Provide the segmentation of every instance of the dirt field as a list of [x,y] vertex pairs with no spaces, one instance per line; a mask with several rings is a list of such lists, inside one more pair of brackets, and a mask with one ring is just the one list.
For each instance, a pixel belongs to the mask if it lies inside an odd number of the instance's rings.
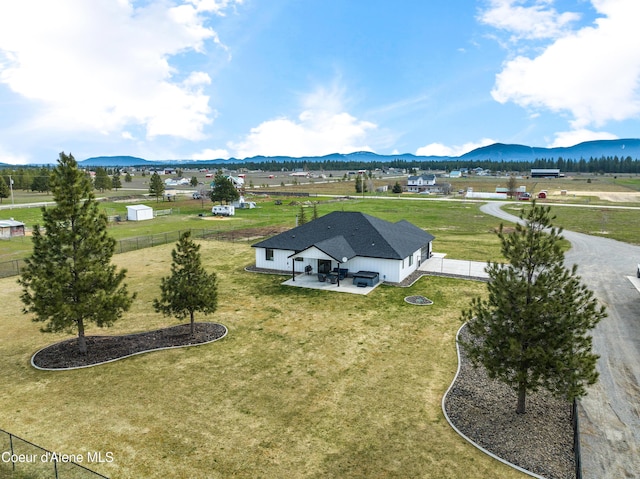
[[562,198],[564,196],[568,197],[579,196],[598,196],[602,201],[621,202],[640,202],[640,192],[616,192],[594,191],[567,191],[566,195],[561,195],[561,190],[549,192],[549,195],[554,199]]

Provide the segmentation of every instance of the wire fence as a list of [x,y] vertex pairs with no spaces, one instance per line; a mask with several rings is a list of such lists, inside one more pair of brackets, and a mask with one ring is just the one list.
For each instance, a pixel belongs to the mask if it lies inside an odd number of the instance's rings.
[[103,478],[108,479],[108,477],[91,470],[78,463],[83,462],[93,463],[98,462],[110,462],[114,459],[112,453],[92,451],[81,454],[63,454],[49,451],[26,440],[0,429],[0,478],[25,479],[88,479]]
[[[221,240],[228,241],[237,241],[246,240],[245,236],[233,230],[225,231],[201,229],[188,229],[137,237],[118,240],[115,249],[115,253],[123,253],[170,243],[174,243],[178,241],[181,235],[187,231],[191,231],[191,237],[194,238]],[[26,264],[24,259],[17,259],[3,262],[0,262],[0,278],[15,276],[19,275]]]

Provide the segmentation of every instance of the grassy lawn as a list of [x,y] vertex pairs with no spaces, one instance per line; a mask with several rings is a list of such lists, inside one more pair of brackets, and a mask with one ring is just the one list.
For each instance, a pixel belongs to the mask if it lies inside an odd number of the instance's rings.
[[[485,284],[442,278],[423,278],[410,288],[380,286],[367,296],[330,293],[280,286],[283,277],[244,272],[243,266],[253,261],[253,251],[247,243],[201,242],[204,264],[219,275],[219,311],[209,319],[226,324],[229,336],[211,345],[152,353],[93,368],[64,372],[40,372],[30,367],[29,358],[38,349],[68,336],[42,334],[21,312],[18,286],[13,278],[0,280],[2,335],[0,346],[0,426],[47,449],[77,455],[92,451],[112,452],[115,460],[110,464],[84,464],[114,478],[168,477],[211,478],[244,477],[341,477],[510,478],[523,476],[475,450],[455,434],[443,418],[439,403],[456,370],[454,339],[460,311],[473,296],[483,293]],[[159,277],[168,273],[172,244],[115,256],[115,262],[128,268],[128,284],[140,296],[127,316],[108,331],[92,328],[88,334],[120,334],[168,326],[175,322],[153,312],[149,302],[159,294]],[[419,293],[435,301],[432,307],[409,306],[402,298]]]

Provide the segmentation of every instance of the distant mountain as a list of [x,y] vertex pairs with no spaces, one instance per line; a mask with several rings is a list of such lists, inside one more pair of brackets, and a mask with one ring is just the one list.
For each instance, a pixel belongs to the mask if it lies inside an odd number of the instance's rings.
[[621,139],[617,140],[601,140],[584,142],[571,147],[543,148],[512,144],[506,144],[498,143],[476,149],[461,156],[460,159],[474,160],[513,161],[532,161],[536,159],[556,159],[560,158],[578,160],[583,159],[606,157],[614,157],[625,158],[629,156],[633,159],[640,159],[640,139]]
[[88,166],[107,167],[129,167],[145,165],[160,164],[164,162],[153,162],[141,158],[130,156],[101,156],[86,159],[78,162],[78,165],[84,167]]
[[486,160],[497,161],[533,161],[537,159],[545,159],[554,160],[559,158],[576,160],[605,157],[612,157],[640,159],[640,139],[621,139],[619,140],[601,140],[584,142],[571,147],[547,148],[522,145],[497,143],[487,146],[478,148],[458,157],[442,156],[418,156],[408,153],[393,155],[380,155],[372,152],[362,151],[345,154],[336,153],[323,156],[306,157],[274,156],[257,156],[240,159],[235,158],[203,160],[162,160],[152,161],[130,156],[106,156],[89,158],[78,163],[82,166],[122,167],[183,165],[188,166],[208,164],[212,165],[237,164],[243,162],[263,163],[268,162],[280,163],[290,161],[313,163],[326,161],[341,162],[388,162],[396,160],[413,161],[482,161]]

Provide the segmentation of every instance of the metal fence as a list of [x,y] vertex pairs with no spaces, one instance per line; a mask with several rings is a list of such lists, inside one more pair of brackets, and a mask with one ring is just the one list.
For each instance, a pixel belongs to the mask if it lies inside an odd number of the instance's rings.
[[[137,237],[118,240],[115,249],[115,253],[121,253],[177,242],[182,234],[187,231],[191,231],[192,238],[213,239],[232,241],[242,240],[246,238],[239,233],[232,230],[226,231],[199,229],[188,229]],[[15,260],[0,262],[0,278],[19,275],[25,266],[25,259]]]
[[109,453],[87,452],[80,455],[65,455],[47,450],[10,433],[0,429],[0,478],[23,479],[82,479],[109,478],[77,463],[81,461],[94,462],[109,462],[113,458]]
[[582,471],[581,456],[580,441],[579,424],[578,403],[576,399],[574,399],[572,406],[571,416],[573,425],[574,437],[574,447],[575,465],[576,479],[582,479]]

